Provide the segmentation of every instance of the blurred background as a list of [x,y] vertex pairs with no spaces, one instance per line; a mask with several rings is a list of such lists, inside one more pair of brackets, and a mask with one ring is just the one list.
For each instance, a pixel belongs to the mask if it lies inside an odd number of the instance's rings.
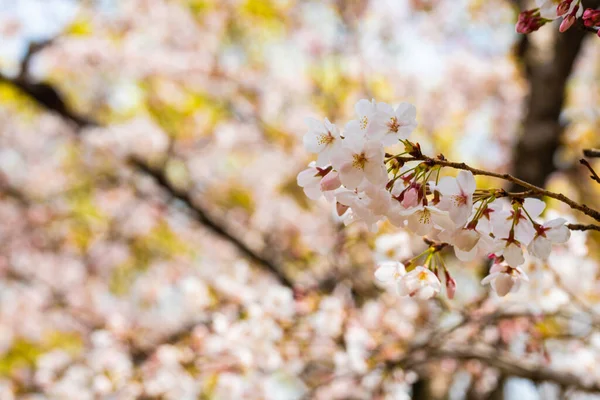
[[[296,184],[296,176],[312,158],[302,147],[306,117],[328,118],[342,127],[353,115],[354,102],[362,98],[416,104],[418,127],[413,137],[428,155],[438,154],[488,170],[508,172],[593,206],[600,206],[598,186],[578,163],[582,149],[598,146],[600,39],[576,27],[559,36],[554,25],[524,38],[513,29],[519,10],[534,7],[526,1],[512,0],[0,0],[0,399],[538,399],[592,399],[600,389],[600,295],[597,235],[574,232],[569,243],[556,249],[547,264],[529,260],[525,266],[532,283],[502,300],[478,283],[487,272],[486,259],[464,264],[445,254],[458,286],[456,299],[423,301],[397,297],[393,289],[375,285],[373,273],[377,260],[410,258],[423,250],[422,240],[383,223],[374,235],[358,224],[344,228],[326,200],[310,201]],[[563,205],[549,202],[546,214],[586,222]],[[481,187],[498,187],[502,182],[481,179]]]

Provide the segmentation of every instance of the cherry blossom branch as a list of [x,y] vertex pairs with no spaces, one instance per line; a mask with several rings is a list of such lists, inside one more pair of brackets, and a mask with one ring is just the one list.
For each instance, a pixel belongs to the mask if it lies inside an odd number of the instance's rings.
[[535,363],[527,362],[521,358],[517,358],[504,352],[489,350],[480,350],[469,347],[461,347],[452,349],[436,349],[428,352],[425,360],[419,361],[412,364],[412,366],[419,364],[426,363],[434,359],[446,359],[462,360],[466,361],[471,360],[478,360],[487,365],[495,368],[507,375],[520,377],[529,379],[535,382],[541,382],[548,381],[583,392],[600,392],[600,385],[598,382],[590,383],[578,376],[564,371],[558,371],[552,368]]
[[210,321],[204,320],[192,322],[187,324],[172,333],[156,344],[145,347],[132,345],[131,348],[130,353],[134,366],[138,367],[144,364],[149,358],[153,356],[159,347],[166,344],[174,344],[183,340],[194,331],[195,328],[202,325],[207,325]]
[[583,224],[567,224],[566,227],[573,231],[586,231],[591,230],[600,231],[600,226],[592,224],[585,225]]
[[[417,369],[427,363],[441,359],[448,359],[468,361],[477,360],[490,367],[496,368],[505,375],[522,377],[537,382],[548,381],[583,392],[600,392],[600,383],[590,383],[573,374],[565,373],[537,363],[528,362],[502,351],[496,351],[490,348],[486,349],[475,349],[471,347],[463,347],[443,348],[444,344],[451,333],[471,322],[476,323],[481,326],[486,326],[495,321],[506,318],[536,318],[544,316],[549,317],[562,317],[569,318],[573,316],[556,313],[535,315],[528,312],[506,313],[495,312],[484,316],[477,316],[473,313],[465,315],[462,321],[448,328],[436,331],[422,344],[409,348],[403,356],[394,360],[385,361],[385,369],[392,370],[397,368],[408,369]],[[485,301],[486,296],[480,300]]]
[[[421,161],[431,166],[436,166],[449,167],[454,169],[470,171],[474,175],[488,176],[504,180],[518,185],[528,189],[531,194],[540,195],[556,199],[566,204],[572,208],[581,212],[589,216],[595,220],[600,222],[600,212],[577,202],[560,193],[552,192],[539,187],[506,173],[505,174],[497,173],[471,167],[463,162],[453,162],[446,160],[441,154],[436,158],[429,157],[424,155],[418,155],[414,156],[409,156],[395,157],[396,160],[406,162],[417,161]],[[509,192],[505,192],[507,196]]]
[[591,172],[590,178],[598,183],[600,183],[600,178],[592,167],[587,160],[581,158],[580,163],[583,165]]
[[584,149],[583,152],[586,157],[593,158],[600,158],[600,149]]
[[180,189],[170,182],[163,169],[155,168],[144,162],[139,160],[133,160],[132,162],[136,169],[149,176],[153,177],[157,184],[170,196],[182,202],[192,212],[195,219],[214,233],[232,244],[245,256],[251,260],[259,264],[273,274],[282,285],[293,288],[294,284],[283,272],[281,268],[271,256],[253,249],[246,243],[233,234],[223,223],[210,216],[207,211],[196,203],[188,192]]
[[[400,359],[385,361],[385,369],[390,370],[401,368],[406,370],[416,369],[435,360],[444,359],[460,360],[464,361],[475,360],[479,361],[490,367],[496,368],[505,375],[521,377],[537,382],[551,382],[583,392],[600,392],[600,383],[591,383],[576,375],[561,371],[536,363],[526,361],[521,358],[517,358],[503,351],[498,351],[491,349],[478,349],[466,346],[447,348],[442,348],[443,344],[439,341],[426,341],[421,345],[411,348]],[[443,337],[455,330],[454,327],[442,333]],[[461,322],[458,327],[463,326]]]
[[477,349],[472,347],[432,348],[426,344],[410,350],[401,358],[386,362],[384,367],[388,370],[399,368],[406,370],[417,369],[433,361],[444,359],[449,359],[461,361],[477,360],[492,368],[496,368],[505,375],[525,378],[535,382],[550,382],[584,392],[600,392],[600,382],[591,383],[574,374],[562,371],[536,363],[526,361],[521,358],[517,358],[503,351],[497,351],[490,349]]

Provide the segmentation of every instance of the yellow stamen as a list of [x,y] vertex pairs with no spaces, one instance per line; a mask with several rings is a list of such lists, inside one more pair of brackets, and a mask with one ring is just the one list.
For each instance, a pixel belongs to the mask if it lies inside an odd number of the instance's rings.
[[467,196],[462,194],[458,194],[460,195],[453,195],[452,197],[453,203],[457,206],[463,206],[467,204]]
[[353,164],[352,162],[353,167],[361,169],[364,169],[367,161],[367,159],[364,154],[365,153],[362,153],[358,154],[354,154],[353,157]]
[[430,220],[430,212],[428,209],[424,209],[421,213],[421,215],[419,219],[419,222],[423,224],[429,224]]
[[366,129],[368,122],[369,122],[367,117],[365,116],[363,116],[360,120],[360,126],[362,130]]
[[326,136],[325,134],[319,135],[317,141],[319,145],[325,144],[328,145],[332,143],[335,139],[331,134],[330,132],[327,132]]
[[397,118],[393,116],[387,124],[389,131],[397,133],[400,127],[400,125]]

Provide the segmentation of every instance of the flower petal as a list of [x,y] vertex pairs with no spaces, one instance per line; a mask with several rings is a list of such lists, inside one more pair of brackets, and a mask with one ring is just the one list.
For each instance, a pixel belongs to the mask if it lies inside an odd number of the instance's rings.
[[546,206],[545,202],[539,199],[535,198],[526,198],[523,204],[523,206],[531,217],[532,218],[536,218],[542,213]]
[[514,243],[510,243],[503,251],[503,255],[507,263],[512,267],[516,267],[524,263],[523,252],[521,246]]
[[456,180],[461,189],[463,193],[469,194],[473,194],[476,188],[476,184],[475,179],[473,175],[470,171],[460,171],[457,176]]
[[318,172],[315,168],[309,168],[300,172],[297,176],[297,182],[298,186],[305,187],[315,183],[316,182],[320,181],[320,177],[316,176]]
[[355,189],[362,182],[364,178],[364,174],[362,170],[354,167],[351,163],[347,163],[342,166],[339,170],[340,179],[343,185],[350,189]]
[[500,272],[493,272],[491,273],[482,279],[481,284],[484,285],[488,284],[491,282],[495,279],[500,275]]
[[551,241],[544,237],[538,236],[532,241],[528,247],[528,249],[532,255],[541,259],[542,260],[547,260],[551,252],[552,247],[551,245]]
[[[570,237],[571,233],[569,229],[564,225],[559,225],[554,227],[546,232],[546,237],[554,243],[565,243]],[[558,218],[561,219],[563,218]]]
[[498,295],[502,297],[509,293],[513,287],[515,283],[514,279],[508,274],[501,273],[497,277],[491,284],[493,288]]
[[392,261],[390,262],[384,262],[380,264],[378,269],[375,271],[375,275],[376,279],[382,282],[389,282],[395,279],[398,274],[403,275],[405,272],[404,265],[399,262]]

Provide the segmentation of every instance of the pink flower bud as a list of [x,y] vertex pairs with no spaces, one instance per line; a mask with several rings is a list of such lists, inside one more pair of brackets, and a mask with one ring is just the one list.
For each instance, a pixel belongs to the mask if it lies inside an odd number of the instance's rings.
[[328,173],[325,177],[323,177],[320,183],[320,187],[322,191],[329,191],[334,190],[340,187],[341,186],[341,182],[339,178],[339,174],[336,172],[331,171],[333,172]]
[[418,191],[414,188],[409,188],[404,194],[404,196],[401,203],[403,207],[408,208],[412,207],[417,206],[418,202]]
[[587,8],[584,12],[582,18],[585,20],[591,19],[593,14],[595,10],[591,9],[592,8]]
[[347,211],[349,207],[338,202],[336,202],[336,211],[338,216],[341,216]]
[[557,7],[557,16],[562,16],[568,12],[570,8],[572,1],[573,0],[563,0]]
[[516,26],[516,32],[524,34],[530,33],[537,30],[542,26],[548,21],[544,19],[539,15],[539,9],[535,9],[521,12],[518,19]]
[[447,272],[446,274],[446,292],[449,299],[453,299],[455,295],[456,289],[456,282]]
[[574,15],[569,15],[565,17],[561,23],[559,29],[560,32],[564,32],[566,31],[574,24],[576,19]]
[[582,18],[585,26],[588,27],[592,27],[596,26],[600,24],[600,10],[596,10],[590,9],[589,8],[584,11]]

